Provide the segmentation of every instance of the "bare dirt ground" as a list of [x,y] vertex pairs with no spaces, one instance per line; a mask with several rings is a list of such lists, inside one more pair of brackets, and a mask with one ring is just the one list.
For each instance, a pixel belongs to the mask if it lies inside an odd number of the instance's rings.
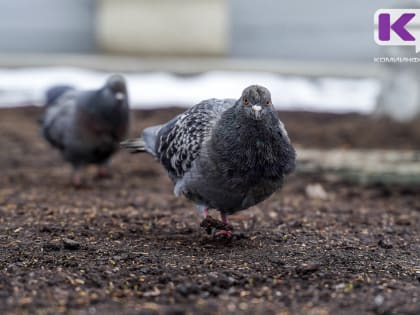
[[[102,181],[95,180],[92,168],[87,171],[87,184],[80,190],[69,185],[70,170],[40,137],[36,120],[40,110],[35,108],[0,109],[0,314],[412,314],[420,314],[420,187],[359,186],[340,182],[328,182],[312,177],[291,176],[282,190],[263,203],[230,218],[239,236],[231,242],[216,242],[199,229],[200,219],[191,203],[172,194],[172,185],[161,167],[150,157],[120,153],[113,161],[113,177]],[[281,113],[294,143],[299,146],[325,148],[342,147],[420,149],[420,122],[402,125],[361,116],[301,113]],[[180,110],[172,109],[156,111],[136,111],[132,129],[139,132],[143,127],[166,120]],[[312,199],[304,192],[308,184],[321,183],[327,193],[327,200]]]

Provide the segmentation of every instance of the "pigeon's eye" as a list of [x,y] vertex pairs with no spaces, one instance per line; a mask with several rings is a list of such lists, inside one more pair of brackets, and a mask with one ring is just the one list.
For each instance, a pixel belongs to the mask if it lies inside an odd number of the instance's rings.
[[271,105],[271,101],[269,100],[268,99],[265,103],[265,104],[267,107]]
[[243,102],[245,105],[249,105],[249,101],[248,98],[245,97],[243,100]]

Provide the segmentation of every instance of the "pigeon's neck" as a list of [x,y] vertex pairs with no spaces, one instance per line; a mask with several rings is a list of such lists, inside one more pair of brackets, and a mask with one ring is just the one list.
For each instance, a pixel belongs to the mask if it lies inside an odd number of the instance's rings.
[[102,90],[100,90],[84,95],[85,98],[79,102],[80,106],[77,119],[81,122],[80,126],[86,126],[91,131],[95,133],[109,132],[114,131],[120,134],[125,133],[125,130],[128,123],[128,104],[117,104],[115,100],[106,98]]
[[98,120],[109,121],[113,122],[116,118],[117,121],[120,113],[126,111],[124,102],[127,102],[124,100],[117,100],[112,97],[107,95],[105,91],[102,89],[97,91],[93,91],[84,95],[84,99],[82,99],[79,103],[81,107],[81,111],[85,115],[91,116]]

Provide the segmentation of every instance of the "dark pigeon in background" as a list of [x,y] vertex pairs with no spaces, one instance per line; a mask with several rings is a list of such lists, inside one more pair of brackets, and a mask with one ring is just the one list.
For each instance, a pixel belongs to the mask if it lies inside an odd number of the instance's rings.
[[78,187],[81,183],[79,169],[88,164],[95,164],[99,166],[97,175],[105,175],[110,157],[117,151],[120,141],[126,137],[129,126],[129,109],[127,89],[124,78],[119,75],[113,75],[107,80],[105,85],[98,90],[84,91],[79,91],[69,86],[59,86],[53,87],[47,91],[45,112],[42,121],[42,131],[45,138],[51,145],[60,151],[64,159],[72,165],[74,170],[73,183]]
[[[123,142],[122,146],[134,153],[139,152],[149,152],[164,166],[175,185],[174,191],[176,195],[182,194],[194,202],[203,213],[205,218],[201,225],[207,232],[219,237],[231,238],[232,227],[227,221],[227,215],[246,209],[263,201],[282,186],[285,176],[295,169],[295,152],[283,124],[278,118],[271,100],[271,94],[266,88],[254,85],[245,89],[238,100],[225,99],[225,100],[212,99],[201,102],[165,124],[148,128],[144,130],[141,138]],[[211,218],[208,214],[208,209],[217,209],[221,214],[222,221]]]

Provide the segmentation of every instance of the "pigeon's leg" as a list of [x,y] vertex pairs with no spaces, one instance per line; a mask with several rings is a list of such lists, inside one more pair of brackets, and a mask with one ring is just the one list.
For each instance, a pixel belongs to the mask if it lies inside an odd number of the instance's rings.
[[111,177],[110,165],[109,161],[106,161],[106,162],[97,166],[97,173],[96,178],[100,179],[107,178]]
[[73,168],[72,179],[72,183],[74,187],[79,188],[81,187],[82,183],[82,179],[81,172],[78,166]]
[[197,204],[196,207],[198,211],[204,218],[205,220],[208,216],[209,218],[209,208],[206,206]]
[[221,212],[221,218],[223,223],[227,224],[229,223],[228,220],[226,213]]

